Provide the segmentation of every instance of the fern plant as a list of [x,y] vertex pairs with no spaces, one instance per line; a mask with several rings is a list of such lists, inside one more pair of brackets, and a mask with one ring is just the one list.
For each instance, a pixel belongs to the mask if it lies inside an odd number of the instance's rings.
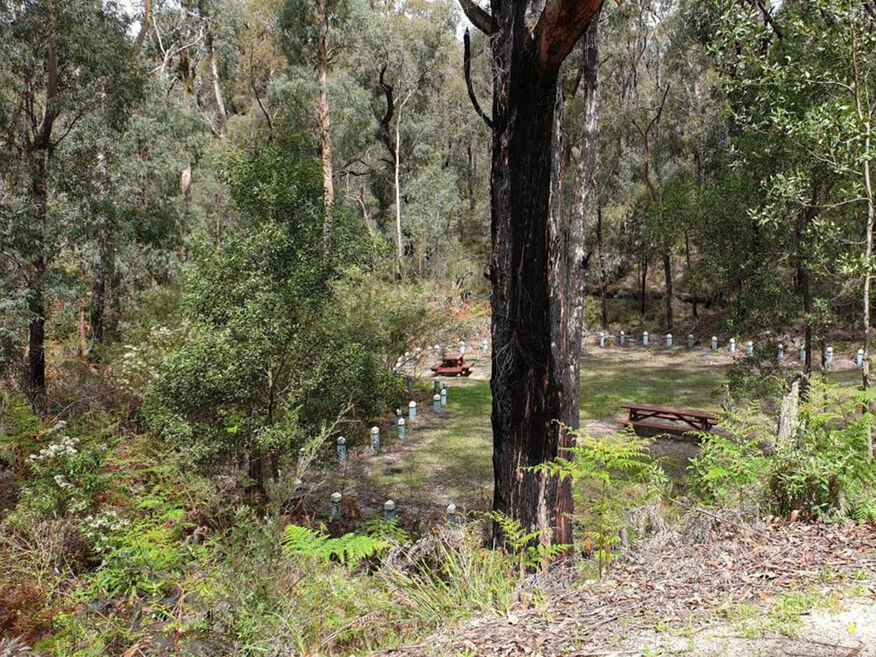
[[583,526],[587,539],[592,543],[597,560],[599,577],[604,575],[613,558],[613,548],[619,540],[618,534],[630,505],[641,502],[659,493],[666,479],[658,464],[652,460],[648,452],[650,441],[636,436],[632,431],[613,436],[596,439],[580,431],[563,427],[576,437],[576,446],[564,450],[564,455],[552,461],[536,466],[531,470],[562,479],[571,478],[581,500],[584,511],[575,518]]
[[499,511],[493,511],[488,516],[498,525],[502,531],[506,544],[517,557],[518,571],[521,579],[528,569],[542,568],[569,549],[569,544],[552,544],[542,540],[549,531],[545,529],[527,532],[518,521]]
[[286,555],[313,559],[325,562],[336,559],[343,564],[354,564],[375,554],[389,547],[388,543],[376,536],[365,534],[349,533],[337,538],[298,525],[290,524],[285,528],[283,536],[283,550]]

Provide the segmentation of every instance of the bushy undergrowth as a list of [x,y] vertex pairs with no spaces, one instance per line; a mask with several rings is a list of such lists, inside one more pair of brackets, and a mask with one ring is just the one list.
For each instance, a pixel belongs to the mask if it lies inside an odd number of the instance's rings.
[[396,524],[377,518],[361,524],[359,531],[331,534],[322,528],[293,523],[280,506],[266,515],[251,508],[233,481],[195,476],[161,441],[149,436],[131,436],[123,440],[108,440],[106,431],[78,427],[80,438],[73,438],[65,427],[44,429],[38,420],[14,403],[7,404],[3,427],[13,432],[30,431],[34,458],[25,457],[19,477],[29,491],[0,523],[0,610],[0,633],[21,637],[40,654],[75,657],[134,654],[151,655],[182,654],[236,655],[349,654],[393,645],[470,614],[506,610],[511,603],[519,577],[514,556],[485,549],[478,528],[439,528],[422,539],[429,544],[429,558],[401,559],[400,554],[420,554],[407,533]]
[[795,436],[784,442],[779,441],[774,427],[749,419],[757,414],[753,409],[732,418],[723,425],[727,435],[704,435],[702,451],[692,464],[694,489],[704,501],[720,506],[735,506],[755,517],[767,513],[788,517],[793,511],[804,518],[849,517],[864,520],[876,520],[876,466],[867,462],[867,432],[873,427],[873,415],[861,410],[872,395],[857,394],[815,381],[809,388],[806,399],[801,404]]

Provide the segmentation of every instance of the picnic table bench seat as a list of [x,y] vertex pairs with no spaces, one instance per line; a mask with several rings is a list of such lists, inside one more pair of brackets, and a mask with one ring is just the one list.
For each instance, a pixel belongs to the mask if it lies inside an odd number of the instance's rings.
[[696,438],[696,434],[702,432],[711,432],[720,421],[720,417],[714,414],[696,409],[678,408],[653,404],[627,403],[621,406],[629,411],[629,418],[621,423],[625,426],[631,426],[637,433],[641,431],[650,435],[661,434],[668,434],[685,438]]
[[433,376],[469,376],[471,373],[472,362],[468,362],[464,360],[464,355],[456,357],[442,357],[440,364],[435,365],[430,368],[433,372]]

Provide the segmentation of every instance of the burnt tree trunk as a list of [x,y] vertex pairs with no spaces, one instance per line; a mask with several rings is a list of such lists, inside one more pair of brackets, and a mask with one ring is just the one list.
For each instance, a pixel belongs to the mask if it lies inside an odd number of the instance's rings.
[[[491,34],[493,69],[490,278],[493,286],[491,328],[493,345],[491,378],[494,482],[494,510],[504,513],[528,529],[543,530],[542,540],[570,544],[572,500],[570,482],[531,471],[532,467],[555,459],[574,438],[565,427],[578,424],[578,369],[580,346],[580,255],[570,217],[563,212],[562,182],[565,168],[562,127],[562,93],[559,81],[560,65],[590,25],[602,1],[549,0],[545,4],[492,0],[492,15],[468,0],[461,0],[462,9],[479,29]],[[496,544],[504,540],[497,527],[494,537]]]
[[646,288],[647,280],[648,260],[642,260],[640,264],[640,313],[643,317],[646,312]]
[[673,329],[673,310],[672,306],[673,294],[673,287],[672,264],[671,253],[667,252],[663,256],[663,263],[666,289],[665,300],[665,308],[666,314],[667,330],[671,332]]

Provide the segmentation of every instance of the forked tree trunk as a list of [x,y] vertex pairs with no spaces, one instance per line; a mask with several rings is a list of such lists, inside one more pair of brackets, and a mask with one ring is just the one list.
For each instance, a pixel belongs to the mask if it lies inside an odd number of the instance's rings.
[[[468,1],[461,4],[479,28],[491,33],[494,78],[491,195],[492,366],[491,374],[494,483],[494,509],[509,516],[526,528],[543,530],[543,541],[571,543],[571,482],[533,472],[530,468],[554,459],[574,440],[567,428],[578,425],[579,405],[578,397],[581,305],[579,248],[575,248],[573,224],[563,211],[564,150],[562,140],[562,93],[558,80],[560,65],[590,24],[602,2],[549,0],[535,24],[526,3],[492,0],[492,16],[479,16]],[[494,537],[497,543],[504,539],[497,528]]]

